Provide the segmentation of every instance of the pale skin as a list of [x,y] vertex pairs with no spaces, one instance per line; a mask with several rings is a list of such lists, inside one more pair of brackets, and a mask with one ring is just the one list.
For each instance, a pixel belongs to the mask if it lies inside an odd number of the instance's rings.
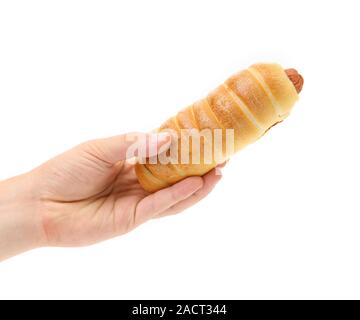
[[[134,169],[134,164],[127,159],[127,150],[132,142],[126,141],[124,134],[116,137],[86,142],[45,163],[31,172],[0,182],[0,261],[32,249],[49,246],[82,246],[89,245],[124,234],[152,219],[177,214],[192,206],[208,195],[221,178],[219,167],[211,171],[202,177],[189,177],[172,186],[152,194],[144,191],[137,181]],[[170,143],[171,137],[166,134],[156,135],[156,140],[149,134],[141,134],[146,136],[146,155],[152,156],[165,149]]]

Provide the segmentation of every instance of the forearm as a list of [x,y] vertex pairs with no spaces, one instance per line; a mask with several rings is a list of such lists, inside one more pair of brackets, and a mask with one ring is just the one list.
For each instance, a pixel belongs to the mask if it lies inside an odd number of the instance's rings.
[[41,218],[37,212],[37,206],[36,191],[34,187],[34,182],[30,174],[26,174],[4,181],[0,181],[0,261],[23,252],[33,249],[42,245],[43,239],[43,234],[41,222]]

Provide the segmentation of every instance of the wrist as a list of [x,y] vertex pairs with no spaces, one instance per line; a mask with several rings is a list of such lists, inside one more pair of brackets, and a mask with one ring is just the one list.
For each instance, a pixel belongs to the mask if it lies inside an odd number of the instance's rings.
[[36,187],[34,187],[35,182],[32,173],[22,175],[0,182],[0,261],[11,256],[45,245],[45,238],[40,214],[38,213],[39,199],[36,194]]

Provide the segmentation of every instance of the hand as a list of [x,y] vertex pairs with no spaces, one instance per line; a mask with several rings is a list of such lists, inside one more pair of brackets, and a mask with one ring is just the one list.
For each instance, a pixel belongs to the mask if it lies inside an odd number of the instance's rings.
[[[51,160],[19,179],[19,183],[25,183],[26,188],[13,187],[18,190],[27,189],[27,205],[34,208],[31,213],[26,215],[26,221],[31,220],[32,231],[24,234],[36,234],[36,246],[78,246],[91,244],[123,234],[131,230],[150,219],[178,213],[195,204],[207,195],[221,178],[217,168],[202,177],[190,177],[170,187],[151,194],[144,191],[137,181],[134,170],[134,164],[130,162],[126,155],[128,148],[135,141],[126,141],[125,135],[105,139],[92,141],[83,144]],[[139,141],[146,141],[145,149],[148,156],[156,154],[170,144],[170,137],[166,134],[158,134],[157,139],[151,138],[149,133]],[[6,214],[2,213],[0,205],[0,224]],[[7,250],[0,246],[0,261],[1,259],[1,250]],[[2,189],[6,192],[6,181]],[[13,185],[17,183],[15,178]]]

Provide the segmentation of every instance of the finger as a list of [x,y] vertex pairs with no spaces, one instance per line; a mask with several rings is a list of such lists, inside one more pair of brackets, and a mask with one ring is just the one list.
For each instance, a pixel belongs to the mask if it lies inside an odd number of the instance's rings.
[[157,218],[176,214],[181,212],[194,205],[206,197],[214,188],[221,179],[222,175],[216,172],[216,169],[213,169],[203,177],[204,184],[202,188],[197,191],[192,195],[184,200],[180,202],[166,210],[156,217]]
[[222,163],[218,165],[217,164],[217,168],[224,168],[227,164],[229,161],[230,160],[227,160]]
[[132,158],[137,156],[142,157],[150,157],[158,154],[161,149],[161,153],[170,147],[171,139],[171,135],[166,132],[161,132],[159,133],[129,133],[104,139],[95,140],[88,142],[81,146],[84,150],[99,159],[111,165],[115,164],[120,161]]
[[187,198],[203,187],[203,179],[200,177],[189,177],[179,182],[172,186],[168,187],[148,196],[139,202],[136,209],[134,221],[134,225],[138,225],[160,214],[166,210]]

